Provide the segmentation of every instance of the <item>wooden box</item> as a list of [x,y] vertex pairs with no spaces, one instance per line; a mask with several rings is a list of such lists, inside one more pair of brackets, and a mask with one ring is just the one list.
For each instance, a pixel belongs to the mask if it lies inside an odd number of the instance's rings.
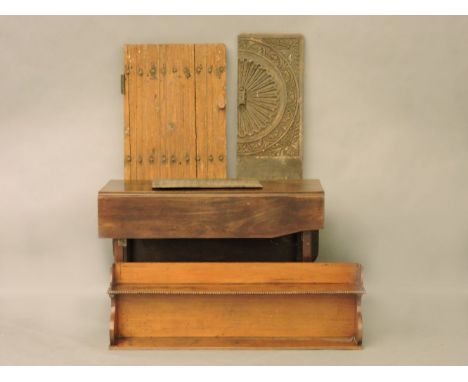
[[110,329],[111,348],[238,348],[352,349],[360,347],[362,335],[360,304],[363,288],[361,280],[361,269],[358,264],[298,263],[115,263],[112,270],[112,282],[109,292],[112,302]]

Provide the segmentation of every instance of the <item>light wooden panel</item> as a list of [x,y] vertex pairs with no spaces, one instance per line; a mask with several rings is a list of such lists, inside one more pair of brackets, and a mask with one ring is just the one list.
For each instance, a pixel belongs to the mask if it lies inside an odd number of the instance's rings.
[[[217,44],[201,45],[186,44],[168,45],[126,45],[124,49],[125,76],[124,103],[124,180],[149,180],[163,178],[226,178],[226,159],[225,76],[226,62],[224,45]],[[196,65],[202,65],[202,69],[197,70]]]
[[195,45],[196,89],[196,98],[197,152],[199,156],[197,169],[199,178],[225,178],[227,173],[226,142],[226,55],[225,45],[219,44],[214,46],[206,45]]
[[130,107],[129,96],[130,92],[135,94],[135,86],[136,84],[133,80],[132,84],[132,90],[130,90],[130,84],[129,80],[130,76],[130,71],[133,65],[134,55],[133,51],[135,46],[124,46],[124,63],[123,86],[124,87],[123,92],[124,97],[123,99],[124,103],[123,107],[124,111],[124,178],[127,180],[133,179],[131,177],[132,172],[131,151],[132,153],[130,134]]
[[218,284],[267,284],[274,283],[278,285],[293,283],[342,284],[350,284],[361,285],[361,265],[354,263],[230,263],[119,263],[113,265],[115,285],[136,284],[204,284],[211,283],[215,289]]
[[124,295],[118,297],[118,333],[120,337],[278,337],[351,337],[355,334],[355,318],[356,314],[355,297],[351,295],[183,295],[172,295],[136,296]]
[[111,350],[121,350],[172,349],[170,350],[195,349],[200,350],[207,349],[211,350],[220,349],[242,349],[246,350],[251,349],[258,349],[267,350],[278,349],[303,350],[307,349],[340,350],[352,350],[361,348],[361,342],[354,337],[348,338],[316,338],[312,337],[306,338],[296,337],[298,338],[289,337],[285,338],[271,337],[163,337],[128,337],[130,338],[120,337],[115,340],[110,347]]

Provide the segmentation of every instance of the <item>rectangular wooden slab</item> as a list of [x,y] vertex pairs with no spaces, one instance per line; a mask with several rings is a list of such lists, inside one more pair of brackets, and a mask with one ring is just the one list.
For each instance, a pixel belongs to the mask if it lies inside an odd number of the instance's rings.
[[238,119],[237,142],[237,178],[282,179],[302,179],[303,135],[303,36],[287,34],[241,34],[238,38]]
[[133,182],[111,181],[98,194],[98,220],[100,237],[145,239],[168,238],[270,238],[305,231],[313,231],[323,228],[324,212],[324,193],[318,180],[306,180],[302,181],[262,181],[263,189],[203,190],[152,190],[151,182]]
[[226,50],[223,44],[139,44],[124,46],[124,73],[123,80],[124,102],[124,176],[126,180],[170,178],[225,178],[227,172],[226,161]]
[[232,188],[237,189],[260,189],[263,187],[259,181],[254,179],[160,179],[152,181],[152,188],[155,189],[228,189]]
[[133,348],[326,348],[351,349],[360,347],[362,335],[361,330],[360,298],[364,291],[361,279],[361,267],[357,264],[329,264],[201,263],[145,263],[141,264],[122,263],[113,265],[113,280],[109,291],[113,307],[110,326],[111,347],[116,349]]

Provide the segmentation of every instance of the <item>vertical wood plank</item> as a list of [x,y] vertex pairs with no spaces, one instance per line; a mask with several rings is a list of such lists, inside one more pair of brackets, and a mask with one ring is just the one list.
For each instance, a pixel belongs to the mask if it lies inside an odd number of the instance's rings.
[[116,341],[118,337],[117,328],[117,322],[116,305],[115,298],[111,296],[111,311],[109,323],[109,333],[110,345],[112,346],[116,344]]
[[311,232],[311,261],[315,261],[317,259],[319,252],[319,230],[314,230],[312,231]]
[[178,70],[177,63],[175,56],[179,50],[177,46],[167,45],[166,48],[166,56],[165,60],[166,68],[165,80],[166,86],[166,102],[165,100],[166,118],[162,121],[160,138],[163,143],[164,141],[165,151],[162,161],[165,171],[165,177],[170,178],[173,173],[173,167],[171,163],[171,159],[174,154],[174,144],[173,140],[175,135],[178,122],[178,114],[180,110],[180,101],[177,97],[177,92],[178,82],[177,73],[173,70]]
[[303,232],[302,231],[300,235],[301,241],[302,261],[307,262],[311,262],[315,261],[318,256],[319,238],[319,231],[317,230]]
[[[164,101],[165,111],[165,118],[162,118],[160,139],[165,148],[162,164],[165,170],[161,177],[178,178],[196,178],[196,166],[194,161],[196,142],[195,132],[194,79],[193,73],[194,61],[193,45],[187,44],[183,45],[165,45],[166,53],[165,62],[166,66],[165,75],[165,97]],[[185,159],[188,154],[188,161]]]
[[197,170],[195,158],[196,154],[196,137],[195,82],[195,57],[194,44],[189,45],[183,45],[181,55],[182,60],[181,65],[180,79],[181,85],[179,98],[183,100],[182,107],[182,119],[179,123],[181,127],[179,131],[180,137],[177,142],[183,143],[178,145],[176,151],[177,161],[176,165],[180,168],[176,172],[179,178],[197,178]]
[[307,262],[311,262],[312,260],[312,254],[311,250],[312,240],[312,235],[311,231],[306,231],[301,233],[301,237],[302,255],[302,261]]
[[209,121],[206,105],[209,103],[207,91],[207,79],[208,75],[207,68],[207,61],[208,45],[195,45],[195,94],[196,116],[196,154],[197,177],[200,178],[207,178],[208,152],[208,141],[205,135]]
[[197,154],[200,159],[197,163],[198,178],[227,178],[226,139],[226,53],[224,44],[213,44],[211,45],[195,45],[195,67],[197,72],[196,79],[196,118],[197,126],[196,130],[197,136]]
[[137,104],[135,117],[136,121],[135,136],[135,146],[133,164],[134,162],[135,179],[139,179],[142,174],[141,170],[143,153],[142,150],[143,135],[145,127],[145,113],[146,109],[145,98],[144,75],[145,53],[144,51],[145,47],[144,45],[138,45],[136,55],[136,73],[135,77],[137,90],[136,95],[136,100]]
[[146,131],[148,122],[147,111],[148,109],[146,100],[148,95],[147,85],[145,75],[147,68],[146,62],[147,58],[147,50],[145,45],[134,45],[132,54],[133,56],[133,69],[131,72],[131,82],[134,84],[130,86],[129,92],[130,107],[131,135],[131,149],[132,153],[131,172],[131,180],[144,179],[144,152],[146,137]]
[[130,145],[131,141],[130,132],[130,121],[129,88],[130,75],[131,63],[131,58],[132,58],[130,53],[131,47],[125,44],[124,49],[124,85],[125,87],[123,104],[124,108],[124,179],[128,181],[131,177],[131,149]]
[[137,143],[137,179],[146,179],[147,169],[146,153],[151,126],[150,125],[150,107],[151,91],[148,77],[149,67],[149,46],[145,45],[141,45],[139,49],[138,81],[140,85],[139,89],[140,93],[139,113],[140,123],[138,128]]
[[[361,295],[357,295],[355,296],[356,302],[356,316],[355,320],[356,324],[356,334],[355,339],[358,345],[362,345],[363,333],[362,313],[361,304]],[[362,274],[361,272],[361,276],[362,278]]]
[[158,139],[160,127],[158,119],[158,110],[160,102],[159,95],[159,77],[157,74],[157,70],[159,63],[159,45],[148,45],[146,48],[146,53],[144,69],[145,89],[146,89],[145,102],[147,106],[145,115],[146,123],[143,127],[142,142],[142,155],[143,159],[142,168],[142,174],[138,179],[154,179],[159,176],[159,166],[157,166],[156,156],[159,150]]
[[137,57],[137,53],[138,45],[127,45],[127,50],[129,66],[128,83],[128,94],[127,96],[129,104],[128,109],[129,109],[129,113],[130,145],[129,143],[130,156],[128,165],[129,171],[129,176],[125,180],[132,180],[136,179],[136,162],[137,164],[136,155],[137,150],[136,141],[137,131],[138,127],[137,110],[138,101],[137,96],[137,64],[138,66]]
[[212,172],[208,174],[210,178],[227,178],[227,173],[226,122],[226,106],[227,102],[226,97],[226,49],[224,44],[213,45],[212,54],[215,69],[211,85],[207,90],[214,95],[214,102],[212,106],[213,110],[213,123],[208,131],[209,141],[211,144],[210,151],[213,152],[214,158]]
[[119,239],[112,239],[113,247],[114,263],[123,262],[126,260],[126,247],[123,246],[119,244]]
[[168,70],[167,57],[167,45],[160,45],[159,50],[159,79],[160,77],[159,85],[160,101],[159,105],[158,132],[158,143],[159,151],[158,156],[159,176],[162,178],[168,178],[168,158],[167,146],[163,140],[164,135],[163,132],[163,126],[167,126],[167,74]]

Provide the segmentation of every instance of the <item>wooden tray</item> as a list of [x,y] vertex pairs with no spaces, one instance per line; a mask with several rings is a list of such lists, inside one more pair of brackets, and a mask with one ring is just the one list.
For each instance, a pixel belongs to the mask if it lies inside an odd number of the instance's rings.
[[155,189],[218,189],[261,189],[263,187],[259,181],[254,179],[157,179],[152,182],[152,188]]
[[116,263],[112,269],[112,282],[109,291],[112,303],[112,311],[110,325],[110,345],[112,349],[177,348],[236,348],[356,349],[361,346],[362,330],[360,307],[361,296],[364,291],[361,279],[361,268],[359,264],[267,263]]

